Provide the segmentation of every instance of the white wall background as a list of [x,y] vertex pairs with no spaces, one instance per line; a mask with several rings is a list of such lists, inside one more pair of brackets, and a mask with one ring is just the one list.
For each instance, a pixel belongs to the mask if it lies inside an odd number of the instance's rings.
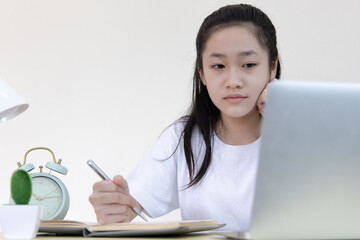
[[[44,146],[51,148],[69,170],[68,176],[57,176],[67,185],[71,198],[71,205],[66,219],[97,221],[88,199],[92,189],[92,184],[99,179],[85,163],[91,157],[111,176],[118,174],[128,175],[155,141],[165,127],[184,114],[190,101],[191,81],[195,56],[195,36],[204,17],[225,4],[239,2],[226,0],[184,0],[180,1],[160,0],[141,0],[133,1],[111,0],[64,0],[60,1],[46,0],[0,0],[0,76],[21,93],[30,102],[30,107],[26,112],[12,120],[0,125],[0,203],[8,203],[10,174],[17,168],[16,162],[23,161],[24,153],[30,148]],[[360,82],[359,70],[360,62],[360,1],[354,0],[333,1],[325,0],[278,1],[258,0],[250,2],[267,12],[277,28],[284,78],[293,79]],[[52,160],[45,150],[29,153],[28,160],[38,166]],[[160,220],[180,219],[180,212],[176,211]]]

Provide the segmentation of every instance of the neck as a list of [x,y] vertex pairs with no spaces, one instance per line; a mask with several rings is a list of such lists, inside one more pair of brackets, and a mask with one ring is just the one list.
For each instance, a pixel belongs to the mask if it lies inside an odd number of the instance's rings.
[[244,145],[249,144],[253,142],[260,137],[261,117],[258,111],[251,111],[253,112],[248,114],[248,115],[241,118],[233,118],[226,116],[222,115],[216,127],[216,133],[219,138],[225,143],[231,145]]

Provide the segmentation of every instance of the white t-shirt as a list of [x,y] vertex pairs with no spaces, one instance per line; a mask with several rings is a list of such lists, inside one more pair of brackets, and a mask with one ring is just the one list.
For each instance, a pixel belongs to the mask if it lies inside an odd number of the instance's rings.
[[[198,185],[185,189],[190,180],[183,147],[183,139],[179,142],[185,122],[176,122],[164,131],[152,149],[143,159],[127,179],[131,195],[141,204],[149,216],[156,217],[163,215],[175,209],[180,208],[183,220],[194,220],[215,219],[220,223],[227,223],[225,227],[220,230],[237,231],[245,231],[249,229],[250,218],[255,182],[260,142],[260,138],[251,144],[239,146],[226,145],[214,134],[213,141],[212,162],[203,180]],[[201,166],[203,160],[205,145],[200,134],[196,128],[191,139],[195,158],[199,157],[197,165]]]

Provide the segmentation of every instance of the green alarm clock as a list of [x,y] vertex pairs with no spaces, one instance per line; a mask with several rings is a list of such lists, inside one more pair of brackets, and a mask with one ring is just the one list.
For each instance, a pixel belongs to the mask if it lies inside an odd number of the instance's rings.
[[[32,195],[29,204],[34,205],[43,205],[43,214],[41,220],[64,219],[68,211],[69,207],[70,200],[68,192],[66,187],[62,181],[51,173],[52,170],[65,175],[67,174],[67,168],[61,165],[61,158],[56,162],[54,153],[48,148],[43,147],[39,147],[28,150],[25,155],[23,164],[18,163],[19,168],[29,172],[35,168],[33,164],[29,163],[26,163],[26,158],[29,152],[40,149],[49,151],[53,157],[53,162],[48,162],[45,167],[51,170],[49,173],[43,173],[43,166],[39,166],[41,172],[35,173],[30,173],[30,177],[32,178]],[[13,201],[10,196],[10,203],[13,203]]]

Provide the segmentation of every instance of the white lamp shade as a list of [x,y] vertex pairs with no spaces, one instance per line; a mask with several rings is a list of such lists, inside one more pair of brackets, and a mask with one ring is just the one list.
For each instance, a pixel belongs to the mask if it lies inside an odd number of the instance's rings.
[[0,122],[4,122],[18,115],[27,109],[30,106],[25,101],[13,88],[0,78]]

